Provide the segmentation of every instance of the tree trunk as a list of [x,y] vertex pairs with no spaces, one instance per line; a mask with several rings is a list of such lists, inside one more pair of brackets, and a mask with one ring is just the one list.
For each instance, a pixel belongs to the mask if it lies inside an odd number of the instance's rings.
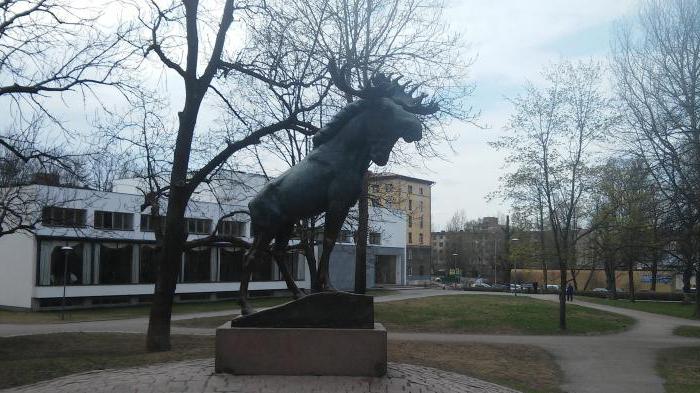
[[635,301],[635,295],[634,276],[634,271],[633,266],[634,266],[633,262],[628,262],[628,273],[629,295],[629,300],[633,302]]
[[566,295],[567,273],[566,264],[564,263],[560,269],[560,280],[559,303],[559,326],[560,330],[567,330],[566,315]]
[[368,224],[368,171],[363,177],[361,194],[358,200],[358,227],[356,239],[356,252],[355,269],[354,292],[358,294],[365,294],[367,285],[366,280],[367,252]]
[[656,288],[658,272],[658,261],[656,253],[655,252],[653,256],[654,258],[653,262],[652,260],[651,271],[651,288],[650,288],[652,292],[656,292]]
[[158,266],[153,301],[150,311],[149,322],[147,334],[146,347],[148,351],[167,351],[171,349],[170,340],[170,328],[172,307],[178,275],[180,271],[183,249],[185,228],[184,221],[184,212],[186,205],[187,197],[182,195],[184,190],[174,189],[170,192],[169,207],[166,218],[166,229],[161,247],[161,251],[158,255]]
[[186,182],[188,173],[192,141],[198,113],[204,93],[199,85],[191,83],[186,83],[186,94],[184,108],[178,115],[179,125],[173,157],[173,165],[170,180],[170,187],[163,238],[162,251],[160,255],[153,302],[150,313],[146,344],[147,351],[166,351],[170,349],[170,328],[172,305],[178,274],[180,270],[183,247],[187,237],[185,229],[185,223],[184,214],[192,191]]
[[700,279],[700,267],[698,267],[695,272],[696,279],[696,283],[695,304],[695,308],[694,317],[696,318],[700,318],[700,291],[697,290],[698,282],[699,277]]
[[546,250],[545,240],[544,225],[544,210],[541,193],[538,188],[539,226],[540,253],[541,262],[542,266],[544,285],[542,289],[544,294],[547,290],[548,282],[548,272]]

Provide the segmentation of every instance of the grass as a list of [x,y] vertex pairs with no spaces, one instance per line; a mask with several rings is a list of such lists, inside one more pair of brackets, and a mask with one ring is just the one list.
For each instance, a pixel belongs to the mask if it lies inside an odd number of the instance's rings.
[[673,332],[674,335],[688,337],[700,338],[700,327],[692,326],[679,326],[674,329]]
[[657,357],[656,367],[661,377],[665,379],[665,388],[667,393],[694,393],[700,391],[700,347],[684,347],[680,348],[669,348],[660,351]]
[[[107,307],[103,308],[81,309],[66,311],[66,318],[63,322],[60,318],[60,311],[18,311],[0,310],[0,324],[6,323],[21,324],[54,323],[63,323],[105,320],[128,319],[148,316],[150,311],[150,305],[140,305],[137,306]],[[173,305],[173,314],[183,314],[231,310],[232,314],[238,311],[240,307],[237,300],[228,300],[226,301],[186,303],[177,303]],[[251,298],[251,304],[256,308],[263,308],[278,305],[290,301],[291,297],[267,297],[263,298]],[[386,289],[371,289],[366,294],[377,297],[395,294],[399,291]]]
[[[375,319],[383,323],[389,331],[418,332],[467,333],[505,334],[561,334],[558,325],[558,304],[547,301],[534,299],[523,296],[517,297],[485,295],[472,295],[468,296],[441,296],[385,303],[375,304]],[[630,327],[634,322],[632,318],[573,305],[567,305],[568,334],[592,334],[618,332]]]
[[[16,311],[0,310],[0,323],[13,323],[20,324],[76,322],[102,320],[128,319],[148,316],[150,311],[150,305],[142,305],[140,306],[114,307],[104,308],[82,309],[66,311],[66,321],[60,321],[60,311]],[[233,300],[199,303],[177,303],[173,305],[173,314],[181,314],[207,312],[228,310],[237,311],[240,307],[237,301]],[[251,298],[251,302],[256,308],[269,307],[289,301],[290,297]]]
[[659,301],[642,301],[638,300],[634,302],[628,300],[622,299],[615,300],[590,297],[579,297],[579,299],[589,302],[594,303],[630,309],[688,319],[695,319],[694,315],[695,307],[695,303],[685,304],[681,302]]
[[[484,295],[472,295],[468,296],[441,296],[375,304],[375,320],[384,324],[389,331],[420,332],[467,333],[509,334],[560,334],[558,327],[558,305],[554,303],[525,297],[515,297]],[[609,333],[623,330],[635,323],[633,319],[616,314],[570,305],[567,309],[569,327],[568,334],[586,334]],[[232,316],[220,316],[173,321],[174,326],[198,328],[215,328],[230,320]]]
[[96,333],[61,333],[53,334],[0,338],[0,389],[27,384],[80,372],[110,368],[122,368],[182,360],[213,357],[214,352],[214,338],[209,336],[172,336],[173,351],[153,353],[146,353],[145,348],[145,336],[140,334]]
[[426,366],[470,376],[516,389],[525,392],[549,393],[562,392],[559,387],[563,380],[563,374],[554,360],[552,355],[539,347],[523,345],[482,344],[478,343],[462,344],[454,344],[419,342],[389,341],[388,346],[388,361]]
[[[141,334],[97,333],[58,333],[54,334],[0,338],[0,389],[29,384],[75,373],[94,370],[142,366],[159,363],[212,357],[214,352],[214,336],[172,335],[173,351],[148,354],[144,349],[145,336]],[[388,346],[388,357],[390,361],[427,366],[468,375],[528,392],[561,392],[558,388],[562,380],[562,373],[547,352],[536,347],[521,345],[462,344],[435,344],[431,343],[391,341]]]
[[[175,326],[189,328],[204,328],[213,329],[218,327],[231,320],[234,316],[233,312],[231,315],[195,318],[173,321],[171,325]],[[377,297],[391,295],[398,292],[395,290],[391,290],[378,289],[374,290],[368,290],[367,294]],[[259,305],[253,305],[257,308],[264,307]]]

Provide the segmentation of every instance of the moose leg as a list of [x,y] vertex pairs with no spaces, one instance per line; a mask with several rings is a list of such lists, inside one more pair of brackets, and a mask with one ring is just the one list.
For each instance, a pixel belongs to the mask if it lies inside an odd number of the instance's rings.
[[284,278],[288,288],[292,293],[294,299],[298,299],[304,296],[304,294],[297,286],[285,263],[286,252],[286,248],[294,226],[288,226],[283,228],[275,238],[275,241],[273,251],[273,256],[276,262],[280,272]]
[[343,223],[348,213],[350,207],[335,201],[330,207],[326,214],[324,231],[323,248],[319,264],[318,275],[318,283],[320,291],[335,291],[330,282],[329,275],[329,261],[331,253]]
[[242,271],[239,295],[239,303],[241,307],[241,315],[248,315],[256,311],[250,306],[248,300],[248,287],[251,275],[250,265],[256,263],[258,258],[267,252],[267,247],[269,246],[270,238],[262,234],[260,236],[256,237],[250,250],[244,256],[242,264]]

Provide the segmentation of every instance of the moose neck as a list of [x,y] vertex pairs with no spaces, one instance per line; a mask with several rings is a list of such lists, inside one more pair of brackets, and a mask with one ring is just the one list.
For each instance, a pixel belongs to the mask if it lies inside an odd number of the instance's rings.
[[368,128],[367,117],[363,111],[346,123],[337,135],[326,143],[326,148],[344,158],[342,165],[349,170],[355,170],[363,173],[369,168],[370,162],[370,149],[367,136],[368,132],[372,132]]

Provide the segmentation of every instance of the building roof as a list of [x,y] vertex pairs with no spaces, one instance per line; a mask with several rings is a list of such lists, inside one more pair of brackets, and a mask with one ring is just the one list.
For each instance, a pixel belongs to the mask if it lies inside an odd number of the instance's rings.
[[371,173],[370,180],[373,178],[378,179],[400,179],[420,183],[426,184],[432,186],[435,182],[428,180],[417,178],[414,177],[387,172],[388,173]]

